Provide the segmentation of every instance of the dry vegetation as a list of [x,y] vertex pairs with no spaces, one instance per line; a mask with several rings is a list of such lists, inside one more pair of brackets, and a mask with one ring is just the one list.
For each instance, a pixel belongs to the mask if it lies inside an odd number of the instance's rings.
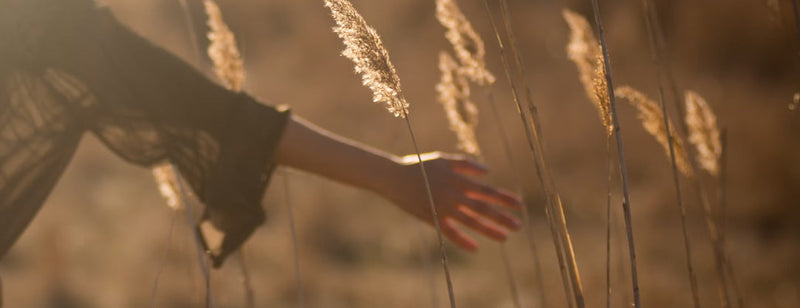
[[[351,63],[339,55],[343,44],[332,32],[330,13],[321,1],[218,1],[226,19],[210,19],[212,62],[198,59],[178,1],[144,0],[137,1],[105,0],[116,14],[138,32],[175,53],[236,91],[243,89],[270,102],[290,104],[298,114],[346,136],[397,153],[414,153],[406,128],[364,101],[383,102],[394,115],[404,116],[411,101],[420,150],[465,151],[494,167],[487,181],[513,189],[518,172],[531,217],[528,227],[502,246],[488,245],[474,255],[446,246],[458,307],[553,307],[606,305],[606,206],[610,204],[610,306],[621,307],[633,303],[618,167],[607,169],[613,125],[604,59],[592,25],[579,17],[592,17],[591,1],[540,2],[510,1],[511,11],[503,11],[496,1],[490,1],[492,21],[479,1],[424,1],[351,1],[365,19],[353,14],[338,21],[337,33],[350,42],[344,54],[355,61],[363,83],[375,94],[360,88]],[[800,307],[800,168],[800,115],[797,110],[800,64],[790,1],[732,1],[722,7],[716,2],[656,1],[665,38],[671,86],[659,88],[648,42],[648,33],[639,2],[600,2],[613,73],[616,95],[632,104],[617,104],[617,116],[624,134],[642,307],[690,307],[694,301],[686,266],[696,279],[701,307],[739,306],[738,296],[750,307]],[[85,138],[76,158],[32,226],[0,264],[7,307],[145,307],[150,305],[154,278],[160,272],[156,302],[159,307],[199,307],[205,303],[206,286],[198,264],[193,232],[182,213],[166,207],[158,189],[172,197],[170,205],[179,210],[174,176],[165,168],[155,173],[166,183],[157,187],[148,171],[126,165],[92,138]],[[308,175],[290,171],[277,173],[264,201],[270,219],[248,242],[243,258],[231,258],[223,269],[211,270],[209,283],[217,307],[246,307],[249,296],[257,307],[297,307],[295,249],[299,255],[305,307],[430,307],[428,271],[420,255],[438,256],[438,244],[421,243],[416,229],[433,239],[433,230],[395,210],[380,198]],[[496,126],[509,130],[515,165],[509,166]],[[443,277],[434,277],[439,306],[446,306],[447,291]],[[482,89],[492,89],[499,120],[490,117],[489,104]],[[202,4],[194,15],[197,34],[204,30]],[[291,222],[289,212],[293,210],[298,246],[293,250]],[[241,269],[246,256],[249,288],[242,285]],[[516,41],[508,41],[507,17],[513,23]],[[670,157],[682,176],[673,185]],[[495,37],[503,39],[505,54],[499,51]],[[401,95],[397,75],[406,76]],[[513,274],[510,287],[506,266]]]

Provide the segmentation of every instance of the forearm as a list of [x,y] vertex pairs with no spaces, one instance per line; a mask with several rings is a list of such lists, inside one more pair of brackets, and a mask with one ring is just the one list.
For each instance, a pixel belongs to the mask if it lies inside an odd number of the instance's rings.
[[[384,197],[408,213],[432,225],[434,220],[419,167],[421,163],[417,159],[405,161],[399,157],[335,135],[294,116],[289,121],[274,156],[276,163],[311,172],[340,182],[372,191]],[[497,188],[476,181],[470,177],[485,174],[487,169],[463,157],[438,153],[429,153],[422,156],[429,179],[427,183],[436,206],[442,233],[463,248],[470,251],[477,249],[477,242],[455,226],[461,224],[495,240],[504,240],[507,233],[500,226],[516,230],[520,225],[518,220],[497,207],[501,206],[518,210],[522,202],[517,196]]]
[[292,116],[287,125],[283,136],[277,147],[274,158],[276,163],[317,174],[333,180],[375,192],[379,192],[383,189],[381,177],[391,176],[399,171],[399,157],[336,135],[312,124],[296,116]]

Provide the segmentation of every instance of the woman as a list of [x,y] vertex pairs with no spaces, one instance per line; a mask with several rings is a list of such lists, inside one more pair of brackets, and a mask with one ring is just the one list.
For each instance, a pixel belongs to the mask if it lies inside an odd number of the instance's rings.
[[[6,253],[34,216],[69,162],[84,132],[91,132],[119,156],[132,163],[147,167],[166,162],[173,164],[206,207],[205,217],[225,234],[221,249],[212,256],[218,267],[229,253],[237,249],[264,219],[264,213],[259,203],[275,165],[283,165],[307,171],[377,193],[415,217],[433,223],[416,156],[400,157],[368,147],[329,133],[291,114],[286,109],[261,105],[248,95],[230,92],[208,80],[175,57],[134,34],[122,25],[105,9],[96,7],[92,0],[0,0],[0,125],[0,258]],[[498,241],[504,240],[508,229],[517,229],[520,222],[500,208],[517,209],[521,203],[518,197],[500,189],[480,183],[469,177],[486,174],[485,168],[460,156],[429,153],[424,156],[444,235],[462,248],[471,251],[477,248],[476,242],[458,228],[457,223]]]

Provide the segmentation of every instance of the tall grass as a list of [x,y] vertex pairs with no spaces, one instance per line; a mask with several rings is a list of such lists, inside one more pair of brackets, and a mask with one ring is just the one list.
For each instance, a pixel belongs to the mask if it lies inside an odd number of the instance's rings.
[[[170,220],[170,224],[168,233],[167,237],[165,241],[164,250],[160,259],[155,279],[154,280],[152,289],[151,294],[151,307],[155,308],[156,306],[157,293],[161,276],[165,265],[169,250],[174,229],[178,216],[178,212],[176,209],[172,214]],[[2,300],[0,297],[0,307],[2,307]]]
[[[573,304],[584,308],[583,294],[578,271],[562,205],[543,153],[543,146],[538,116],[538,110],[532,100],[532,95],[525,76],[524,67],[511,26],[508,6],[505,1],[501,1],[501,16],[507,40],[511,42],[511,48],[510,52],[513,56],[514,66],[513,71],[509,56],[487,0],[483,0],[483,4],[492,25],[499,46],[506,78],[510,85],[513,98],[525,130],[526,138],[535,162],[537,178],[545,193],[547,201],[546,214],[555,245],[568,305],[572,308]],[[522,98],[512,74],[518,75],[526,91],[527,108],[522,107]]]
[[[678,88],[668,66],[659,27],[649,0],[642,0],[653,59],[656,65],[659,90],[658,103],[630,87],[614,87],[608,50],[598,0],[591,0],[598,40],[592,36],[591,26],[577,14],[565,10],[564,15],[574,33],[567,52],[580,71],[580,78],[589,99],[594,103],[606,132],[607,175],[606,226],[606,306],[611,307],[611,228],[612,136],[616,144],[623,194],[623,207],[631,270],[634,307],[641,307],[638,273],[625,154],[615,98],[625,98],[638,110],[644,126],[661,144],[671,163],[677,203],[680,213],[683,239],[694,306],[700,308],[700,300],[687,223],[687,214],[680,182],[680,173],[696,185],[710,236],[721,287],[723,307],[729,306],[729,283],[740,305],[744,305],[735,278],[733,267],[725,251],[724,221],[726,202],[726,154],[714,116],[707,103],[695,92],[686,92],[685,105],[675,104],[684,120],[675,125],[670,121],[663,78],[668,79],[675,94]],[[499,0],[500,24],[496,21],[488,0],[482,0],[499,46],[505,75],[524,128],[529,148],[535,162],[537,177],[547,199],[545,211],[556,250],[564,290],[570,307],[585,307],[583,289],[560,195],[550,172],[543,146],[544,141],[537,108],[533,101],[522,57],[511,23],[510,10],[505,0]],[[378,35],[346,0],[324,0],[338,26],[334,30],[347,46],[342,54],[353,61],[364,85],[371,89],[374,101],[384,104],[389,112],[404,120],[416,152],[435,227],[448,289],[450,306],[455,307],[456,303],[439,219],[409,113],[409,106],[400,89],[400,80]],[[455,57],[443,52],[439,57],[443,80],[437,87],[440,101],[445,105],[450,126],[458,138],[459,149],[480,160],[483,154],[476,138],[477,108],[471,98],[469,82],[490,86],[495,78],[486,67],[483,42],[463,15],[445,11],[448,15],[439,19],[448,30],[446,36],[453,46]],[[215,72],[229,89],[240,92],[244,81],[243,66],[232,32],[222,23],[215,23],[209,11],[209,25],[212,29],[208,53],[215,65]],[[533,252],[543,306],[546,306],[537,251],[530,223],[528,208],[524,206],[523,214],[526,224],[528,242]],[[506,248],[503,243],[501,251],[515,306],[522,307]],[[707,195],[708,190],[700,180],[701,170],[717,181],[718,207],[715,211]],[[290,202],[289,210],[300,306],[303,299],[294,223]],[[165,193],[169,204],[179,204],[182,197],[180,178],[177,174],[170,192]],[[208,276],[208,268],[204,268],[209,306],[213,304]],[[681,128],[695,151],[690,151],[677,128]],[[510,147],[506,140],[504,144],[509,163],[513,164]],[[455,6],[454,0],[437,0],[437,9],[439,4]],[[495,117],[499,118],[493,98],[488,95]],[[508,139],[498,119],[498,126],[503,140]],[[204,0],[207,11],[212,0]],[[252,295],[251,287],[246,287],[250,299]],[[164,170],[175,172],[168,165]]]
[[283,178],[284,195],[285,197],[287,213],[289,221],[289,226],[291,238],[293,244],[292,247],[294,259],[294,269],[296,280],[296,284],[298,300],[298,307],[305,307],[302,277],[299,259],[299,254],[297,242],[297,235],[292,204],[293,204],[288,172],[282,172]]
[[[484,42],[473,28],[454,0],[436,0],[436,16],[439,21],[447,30],[446,36],[457,55],[460,63],[456,62],[447,52],[440,52],[439,68],[442,74],[440,81],[436,86],[438,101],[443,105],[450,128],[456,135],[460,149],[480,161],[484,161],[476,136],[476,131],[478,123],[478,109],[472,100],[469,80],[485,86],[494,84],[495,78],[486,67]],[[513,269],[510,260],[506,243],[500,243],[502,262],[505,270],[514,307],[521,308],[521,301]]]
[[662,53],[658,47],[657,30],[660,26],[655,24],[653,16],[657,13],[656,8],[652,5],[650,0],[642,0],[643,13],[645,21],[649,45],[651,52],[651,56],[656,68],[656,74],[659,92],[660,104],[668,145],[669,143],[669,156],[672,169],[674,188],[675,186],[677,204],[680,212],[682,232],[688,272],[693,302],[695,308],[701,308],[697,277],[692,262],[692,253],[686,218],[687,214],[686,207],[683,202],[683,197],[678,170],[679,163],[675,152],[674,135],[667,110],[663,78],[664,64]]
[[605,78],[605,67],[599,45],[587,20],[583,16],[564,8],[562,15],[569,27],[571,32],[569,42],[566,49],[568,57],[577,67],[579,74],[579,79],[583,86],[586,95],[593,104],[598,113],[601,122],[605,129],[607,175],[606,186],[606,254],[605,258],[606,278],[606,306],[611,307],[611,295],[612,291],[610,270],[611,266],[611,203],[612,161],[610,145],[613,132],[613,126],[610,111],[610,101]]
[[700,307],[700,301],[696,274],[692,262],[692,252],[687,220],[687,211],[683,199],[680,183],[680,172],[688,176],[692,174],[689,166],[688,157],[682,139],[676,133],[666,111],[666,106],[663,101],[663,92],[661,97],[662,101],[660,105],[636,90],[626,86],[618,88],[618,96],[626,99],[639,110],[639,116],[646,130],[659,141],[665,149],[672,168],[673,182],[676,194],[676,204],[679,208],[686,261],[694,307]]
[[[492,91],[488,90],[486,95],[492,114],[503,149],[503,153],[508,164],[509,169],[516,187],[516,192],[519,196],[523,196],[522,181],[518,171],[518,165],[513,156],[510,143],[510,139],[505,129],[496,103]],[[535,241],[535,237],[533,221],[526,203],[521,209],[526,240],[531,251],[532,256],[536,282],[539,294],[539,307],[548,307],[548,296],[544,289],[544,282],[538,246]]]
[[[664,84],[661,75],[665,77],[672,95],[675,100],[674,104],[680,116],[687,120],[678,122],[682,133],[691,137],[692,133],[692,126],[688,124],[688,112],[689,97],[685,100],[686,108],[681,103],[677,83],[672,73],[665,41],[655,4],[650,0],[642,0],[644,13],[650,45],[653,57],[656,62],[657,73],[659,80],[659,88],[663,98]],[[726,264],[730,264],[727,256],[717,234],[719,229],[718,220],[713,219],[711,205],[708,200],[707,191],[698,176],[689,178],[695,188],[703,210],[706,227],[710,237],[717,267],[717,274],[720,282],[721,304],[726,308],[729,304],[726,276],[724,269]],[[705,160],[705,164],[709,164],[708,153],[703,149],[695,147],[698,159]],[[693,171],[699,170],[698,162],[692,161],[690,166]],[[744,303],[740,292],[736,292],[737,302]],[[794,1],[796,17],[797,13],[796,0]],[[731,274],[733,271],[732,266],[729,266]],[[735,279],[731,282],[735,285]]]
[[582,286],[580,276],[571,238],[567,227],[565,211],[559,194],[549,169],[544,152],[544,140],[538,112],[538,107],[534,104],[532,92],[527,77],[525,70],[525,65],[520,51],[519,44],[513,29],[511,22],[511,12],[507,0],[500,0],[501,17],[507,38],[510,43],[511,51],[513,56],[517,74],[525,88],[525,96],[533,134],[538,151],[539,170],[544,170],[544,179],[546,180],[545,191],[549,191],[551,196],[551,212],[555,214],[555,222],[559,229],[565,261],[570,278],[572,292],[575,299],[575,305],[580,308],[584,306],[584,299]]
[[[719,164],[722,154],[722,143],[719,130],[716,124],[716,118],[713,112],[703,98],[695,92],[687,91],[685,95],[685,108],[684,125],[694,147],[695,158],[692,162],[693,170],[702,170],[712,177],[719,179]],[[738,303],[744,303],[741,293],[736,291],[733,267],[724,246],[722,231],[720,227],[720,220],[715,212],[709,199],[708,190],[699,176],[692,179],[697,190],[704,216],[705,225],[711,241],[719,284],[720,299],[722,307],[730,307],[732,295]]]
[[631,270],[634,305],[637,308],[641,308],[641,303],[638,279],[638,274],[632,222],[631,215],[631,206],[628,181],[627,176],[627,169],[624,151],[623,141],[616,106],[613,82],[610,67],[610,59],[603,26],[600,15],[599,5],[597,0],[592,0],[592,4],[599,40],[600,40],[605,69],[605,77],[607,86],[614,133],[616,140],[619,163],[623,189],[623,210],[625,221],[629,252],[630,264]]

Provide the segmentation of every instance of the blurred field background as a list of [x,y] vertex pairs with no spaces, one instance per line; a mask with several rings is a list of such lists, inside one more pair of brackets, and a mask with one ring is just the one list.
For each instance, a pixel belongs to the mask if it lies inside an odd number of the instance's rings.
[[[798,45],[789,1],[772,0],[696,1],[657,1],[679,85],[703,94],[729,132],[729,207],[726,223],[729,250],[748,307],[800,307],[800,112],[788,108],[800,86]],[[7,307],[149,307],[153,286],[174,214],[160,197],[149,170],[128,165],[87,134],[70,167],[31,226],[0,264]],[[436,245],[420,243],[421,235],[433,240],[434,230],[410,218],[379,197],[314,176],[289,170],[275,175],[263,203],[270,219],[247,243],[245,251],[258,307],[296,307],[297,300],[283,176],[287,176],[297,227],[306,307],[430,307],[430,289],[420,251],[436,256]],[[295,113],[337,133],[400,155],[413,150],[403,123],[374,103],[343,56],[341,41],[330,31],[333,23],[321,1],[218,0],[227,22],[238,36],[248,75],[246,90],[267,103],[291,105]],[[603,129],[578,80],[577,71],[564,52],[569,33],[560,11],[568,7],[591,18],[590,1],[509,0],[536,104],[540,107],[548,159],[563,197],[589,308],[604,305],[605,150]],[[619,104],[631,182],[634,221],[643,307],[688,307],[691,302],[670,168],[661,148],[645,133],[630,106]],[[435,96],[438,51],[450,49],[434,16],[434,0],[377,1],[353,0],[354,5],[381,35],[402,80],[422,150],[456,151],[455,141]],[[601,1],[616,85],[629,84],[656,98],[657,88],[639,1]],[[516,158],[525,177],[525,198],[531,207],[543,268],[547,298],[551,307],[565,307],[564,295],[530,155],[504,78],[499,78],[494,90],[506,128],[512,132]],[[103,0],[119,18],[137,32],[210,74],[208,60],[196,58],[177,0]],[[513,307],[497,244],[485,241],[477,254],[462,253],[449,245],[458,307]],[[179,212],[156,298],[159,307],[202,307],[204,288],[186,217]],[[719,307],[710,245],[697,201],[689,185],[684,185],[703,307]],[[485,180],[508,188],[514,187],[483,92],[474,91],[482,112],[479,138],[492,172]],[[627,306],[631,298],[619,196],[614,197],[615,222],[613,275],[615,307]],[[512,260],[526,307],[536,307],[539,296],[530,252],[521,233],[509,239]],[[217,307],[245,307],[239,262],[232,257],[223,269],[212,271],[212,283]],[[479,0],[460,0],[459,4],[487,43],[489,66],[498,77],[504,76],[494,37]],[[439,306],[447,305],[443,277],[436,277]],[[194,21],[201,30],[204,16],[197,14]]]

